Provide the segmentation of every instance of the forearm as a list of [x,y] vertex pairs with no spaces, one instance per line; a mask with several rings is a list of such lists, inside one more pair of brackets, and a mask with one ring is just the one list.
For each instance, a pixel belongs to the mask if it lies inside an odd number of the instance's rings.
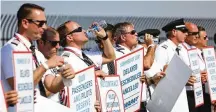
[[150,68],[152,65],[154,61],[154,56],[155,58],[154,53],[155,55],[154,51],[155,53],[155,48],[153,47],[149,47],[145,56],[144,57],[143,62],[144,60],[144,70],[146,70],[150,69]]
[[62,76],[56,76],[52,82],[52,83],[49,89],[48,90],[53,93],[57,93],[58,92],[62,89],[64,88],[63,79],[62,81]]
[[103,46],[104,46],[103,51],[103,52],[106,57],[107,58],[111,60],[114,60],[116,58],[115,55],[114,48],[111,43],[109,39],[105,39],[107,40],[102,40]]
[[36,86],[39,82],[43,76],[46,71],[46,70],[42,65],[40,66],[37,68],[35,68],[37,69],[33,71],[33,72],[34,76],[33,74],[34,80],[34,86]]

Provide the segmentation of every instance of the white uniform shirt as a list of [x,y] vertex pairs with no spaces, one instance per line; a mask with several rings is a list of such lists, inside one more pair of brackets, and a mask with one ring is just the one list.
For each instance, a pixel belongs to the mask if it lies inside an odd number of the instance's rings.
[[[97,46],[96,46],[92,48],[88,51],[86,52],[98,52],[100,55],[100,53],[103,54],[103,51]],[[104,73],[109,74],[108,64],[102,64],[101,67],[101,69]]]
[[202,51],[199,49],[197,49],[199,59],[200,69],[201,71],[206,70],[205,62],[202,56]]
[[186,64],[189,66],[190,66],[190,62],[188,54],[188,50],[193,48],[197,48],[194,46],[190,46],[189,44],[185,43],[181,43],[180,45],[179,43],[180,51],[180,57],[185,63]]
[[123,46],[118,44],[118,45],[115,46],[114,49],[116,57],[116,59],[121,57],[131,52],[127,47]]
[[[82,51],[76,48],[72,47],[64,47],[71,50],[75,52],[77,54],[72,53],[74,52],[64,50],[62,54],[63,57],[68,59],[66,59],[68,63],[69,64],[71,65],[75,72],[77,72],[84,69],[88,67],[88,66],[84,61],[79,58],[82,58],[83,59],[82,55]],[[90,58],[96,66],[96,67],[101,68],[102,62],[102,53],[100,52],[93,52],[89,51],[85,51],[83,52],[87,55],[86,56]]]
[[[199,49],[197,49],[199,59],[200,69],[202,71],[206,70],[205,62],[202,56],[202,51]],[[205,92],[209,94],[209,88],[208,83],[205,83]]]
[[[176,52],[175,50],[177,47],[172,41],[168,39],[168,40],[160,44],[157,48],[155,54],[155,59],[159,64],[161,67],[159,68],[163,68],[166,64],[167,66]],[[188,105],[186,93],[186,89],[184,87],[178,98],[172,110],[172,112],[189,112],[188,107]],[[176,80],[178,80],[177,78]],[[164,88],[166,88],[165,86]]]
[[[9,40],[1,49],[1,77],[4,91],[6,92],[12,90],[7,80],[9,78],[14,77],[13,66],[13,51],[31,51],[30,48],[31,44],[26,38],[21,35],[17,33],[16,32],[16,36]],[[42,53],[36,49],[35,51],[38,61],[43,62],[44,62],[45,59]],[[36,86],[36,90],[37,90],[36,94],[39,95],[40,95],[40,90],[39,92],[38,86]],[[14,111],[15,108],[13,107],[9,107],[8,110],[10,112],[10,111]],[[33,68],[35,71],[36,67],[33,60]],[[15,38],[18,37],[19,39]]]
[[[82,51],[76,48],[72,47],[65,47],[65,48],[73,51],[73,52],[69,51],[66,51],[66,50],[62,52],[62,56],[64,57],[66,62],[71,65],[75,72],[77,72],[84,69],[88,67],[88,66],[83,60],[79,59],[84,57],[82,57]],[[66,104],[67,100],[65,99],[68,95],[66,94],[68,93],[66,87],[65,87],[62,93],[62,94],[59,93],[61,92],[59,92],[55,94],[51,94],[48,98],[58,103],[60,103],[64,105],[68,105]],[[84,53],[91,59],[98,68],[101,68],[102,60],[102,53],[100,52],[93,52],[85,51]],[[54,69],[50,69],[50,71],[47,71],[44,76],[43,78],[44,80],[47,75],[54,75],[54,76],[58,75],[57,70],[59,68],[52,68]],[[73,53],[74,51],[75,53],[79,55],[81,57],[79,58],[78,56]],[[60,101],[60,95],[63,95],[62,96],[62,101]]]
[[[179,57],[184,61],[186,65],[190,66],[190,62],[188,54],[188,50],[193,48],[197,48],[194,46],[192,46],[184,42],[184,43],[179,44],[180,49],[180,53]],[[193,90],[193,86],[186,86],[186,90],[190,90],[188,91]]]
[[[144,71],[144,73],[148,78],[152,77],[157,73],[162,71],[162,70],[159,65],[156,61],[155,58],[152,65],[150,68],[150,69]],[[147,102],[148,102],[150,98],[149,93],[146,89],[144,92],[144,89],[143,89],[143,93],[142,96],[147,96],[145,97],[147,98],[143,97],[142,99],[143,101],[147,100]],[[153,94],[155,87],[156,86],[152,84],[150,85],[149,86],[151,94]],[[147,50],[145,47],[144,50],[145,51],[146,51],[145,53],[144,51],[144,57],[145,56],[147,52],[148,51]],[[147,86],[143,84],[143,87],[144,88],[146,88],[144,86]]]

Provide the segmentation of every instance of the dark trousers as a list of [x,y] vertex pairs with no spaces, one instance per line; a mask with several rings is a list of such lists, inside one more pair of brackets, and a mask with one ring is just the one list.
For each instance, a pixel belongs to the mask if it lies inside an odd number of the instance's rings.
[[141,102],[141,107],[139,111],[140,112],[147,112],[146,107],[146,102]]
[[[211,112],[211,103],[209,94],[207,94],[204,92],[203,92],[204,100],[204,105],[198,106],[200,107],[195,107],[195,106],[194,91],[187,91],[187,95],[189,110],[191,112]],[[203,88],[203,91],[205,90],[204,86]]]

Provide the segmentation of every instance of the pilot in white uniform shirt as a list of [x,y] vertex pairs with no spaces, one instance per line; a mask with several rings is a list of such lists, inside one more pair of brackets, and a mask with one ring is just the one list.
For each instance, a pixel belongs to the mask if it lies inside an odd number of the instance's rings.
[[[74,70],[74,72],[77,72],[82,70],[88,67],[88,65],[81,59],[83,59],[82,52],[82,51],[74,47],[65,47],[63,52],[62,53],[62,57],[63,55],[65,62],[66,60],[66,63],[70,64]],[[97,69],[101,69],[102,61],[102,52],[98,52],[84,51],[84,52],[88,58],[89,57],[92,60]],[[67,89],[63,89],[65,90],[60,91],[60,93],[55,94],[50,97],[55,101],[59,102],[60,99],[60,103],[64,105],[67,105],[67,101],[66,98],[68,91],[67,93]],[[45,73],[48,74],[50,73]]]
[[[77,72],[84,69],[88,67],[88,65],[81,59],[83,59],[82,52],[82,51],[74,47],[65,47],[63,52],[62,55],[65,59],[66,57],[66,59],[68,63],[69,64],[71,65],[75,72]],[[90,58],[96,66],[97,69],[101,69],[102,61],[102,52],[97,52],[85,51],[83,52],[87,55],[86,56]]]
[[[180,54],[180,58],[189,66],[190,65],[190,61],[188,55],[188,50],[192,48],[196,48],[197,50],[198,57],[199,61],[200,71],[204,71],[206,69],[205,64],[205,63],[201,54],[202,54],[202,51],[194,46],[191,46],[186,43],[183,43],[179,45],[181,47]],[[192,87],[188,87],[188,85],[186,89],[188,90],[192,90],[194,88]],[[208,90],[208,88],[206,84],[206,89],[207,91],[205,92],[208,92],[207,88]]]
[[[186,64],[189,66],[190,66],[190,62],[188,54],[188,50],[193,48],[193,49],[197,47],[193,46],[192,46],[184,42],[184,43],[179,44],[178,46],[180,49],[180,53],[179,51],[180,55],[179,56],[185,63]],[[188,91],[193,90],[193,86],[186,86],[186,90],[190,90]]]
[[[3,88],[5,92],[12,90],[12,89],[9,84],[7,80],[9,78],[14,77],[13,66],[13,51],[31,51],[30,48],[31,44],[26,38],[21,35],[17,33],[15,33],[14,37],[7,42],[1,49],[1,76]],[[42,53],[36,49],[35,51],[36,57],[37,55],[37,60],[41,62],[45,62],[45,59]],[[35,90],[37,91],[35,96],[40,95],[40,91],[39,90],[38,85],[37,85]],[[9,112],[14,111],[15,108],[13,107],[9,107],[8,110]],[[36,67],[33,60],[33,71],[34,69],[35,71]]]
[[[166,65],[168,65],[171,60],[176,52],[176,50],[177,46],[169,39],[159,45],[156,50],[155,55],[155,59],[161,67],[162,68]],[[188,104],[187,100],[186,91],[185,87],[184,87],[177,100],[172,110],[172,112],[189,112],[188,108]]]

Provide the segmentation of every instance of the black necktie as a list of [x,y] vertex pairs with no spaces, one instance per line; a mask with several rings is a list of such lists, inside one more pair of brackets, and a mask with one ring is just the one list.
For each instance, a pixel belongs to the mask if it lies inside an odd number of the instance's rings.
[[[33,45],[29,48],[32,50],[32,54],[35,62],[36,68],[40,66],[39,65],[35,52],[35,46]],[[46,97],[45,89],[41,80],[39,82],[39,87],[40,93],[42,96]]]
[[202,51],[201,54],[203,61],[204,59],[204,55]]
[[180,49],[178,47],[175,49],[178,55],[179,55],[179,53]]
[[94,64],[92,60],[88,57],[85,55],[86,54],[82,52],[83,60],[88,66],[93,65]]

